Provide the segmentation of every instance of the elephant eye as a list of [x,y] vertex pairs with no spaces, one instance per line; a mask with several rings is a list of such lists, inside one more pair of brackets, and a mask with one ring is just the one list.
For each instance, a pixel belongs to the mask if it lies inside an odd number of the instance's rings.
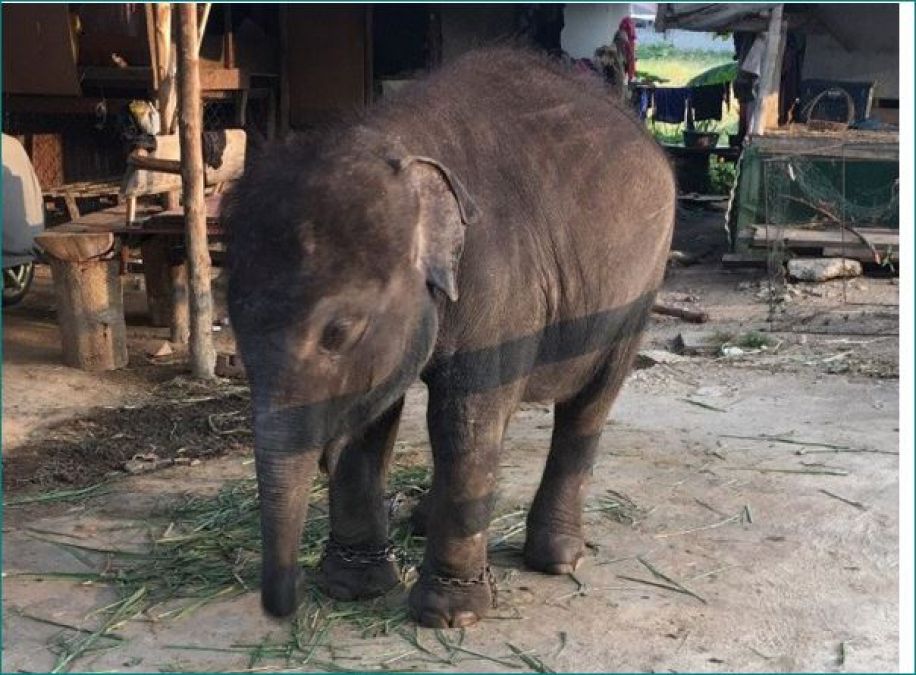
[[319,342],[320,349],[327,352],[336,353],[350,347],[361,337],[362,333],[359,329],[364,328],[366,322],[350,318],[332,319],[323,329]]

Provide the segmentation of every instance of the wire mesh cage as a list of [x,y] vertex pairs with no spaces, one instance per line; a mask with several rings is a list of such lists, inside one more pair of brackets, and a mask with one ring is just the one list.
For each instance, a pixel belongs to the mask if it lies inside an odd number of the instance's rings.
[[766,223],[776,225],[793,225],[798,224],[893,228],[899,228],[899,184],[897,168],[872,162],[849,162],[845,156],[832,158],[786,155],[767,159],[764,164],[765,204]]

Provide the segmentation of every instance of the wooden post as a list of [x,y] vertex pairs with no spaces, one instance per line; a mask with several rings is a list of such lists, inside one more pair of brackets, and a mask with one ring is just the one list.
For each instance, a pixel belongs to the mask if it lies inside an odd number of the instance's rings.
[[64,362],[69,366],[91,371],[106,371],[124,367],[128,361],[128,356],[119,260],[116,254],[114,238],[111,233],[47,232],[36,237],[36,241],[47,254],[53,277],[57,303],[57,318],[60,330]]
[[[157,236],[151,238],[142,245],[145,282],[149,316],[152,326],[170,326],[172,342],[181,345],[187,344],[188,337],[187,274],[184,262],[176,261],[170,253],[175,243],[166,237]],[[148,21],[152,18],[153,23],[151,53],[156,54],[153,66],[161,125],[160,135],[173,134],[176,118],[177,97],[175,44],[172,38],[172,7],[170,3],[155,3],[147,13]],[[170,191],[162,195],[161,202],[165,209],[173,211],[180,209],[180,191]],[[173,281],[179,281],[179,286],[174,285]]]
[[183,253],[179,251],[181,240],[177,237],[156,234],[152,236],[141,244],[146,290],[147,303],[150,321],[153,326],[170,328],[170,341],[177,345],[187,345],[189,336],[188,276],[186,259]]
[[785,43],[786,26],[783,20],[783,5],[778,3],[770,12],[762,69],[758,83],[758,90],[751,129],[752,134],[759,135],[770,129],[778,127],[779,107],[779,96],[783,54]]
[[157,94],[160,116],[162,134],[168,134],[173,133],[175,122],[177,97],[175,80],[176,60],[174,44],[172,40],[171,19],[171,3],[156,3],[155,10],[155,31],[157,62],[154,67],[158,70],[158,89]]
[[202,106],[199,73],[197,11],[195,4],[177,4],[178,26],[179,139],[181,148],[182,188],[186,228],[185,236],[187,245],[190,311],[190,352],[192,371],[197,378],[210,379],[214,377],[215,354],[212,336],[212,307],[210,263],[206,225],[206,209],[204,197],[204,172],[202,146]]

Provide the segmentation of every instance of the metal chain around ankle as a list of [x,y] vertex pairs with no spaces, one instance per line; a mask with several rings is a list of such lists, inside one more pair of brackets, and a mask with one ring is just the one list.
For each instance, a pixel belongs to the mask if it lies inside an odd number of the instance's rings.
[[429,573],[424,571],[422,575],[425,579],[441,586],[466,588],[486,583],[491,593],[493,608],[497,606],[498,587],[494,576],[488,564],[477,576],[469,578],[447,577]]
[[390,542],[378,545],[351,546],[340,543],[330,537],[325,545],[322,560],[333,557],[348,563],[364,565],[378,564],[384,562],[398,562],[402,555],[400,548]]

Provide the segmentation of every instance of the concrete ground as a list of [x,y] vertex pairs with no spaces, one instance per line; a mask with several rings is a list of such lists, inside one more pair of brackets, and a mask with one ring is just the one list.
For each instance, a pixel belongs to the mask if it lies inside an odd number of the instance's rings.
[[[720,355],[684,357],[633,372],[607,424],[588,498],[589,556],[573,577],[548,577],[524,570],[517,549],[524,535],[517,532],[493,559],[500,597],[491,617],[461,634],[423,630],[367,638],[344,620],[307,646],[308,664],[262,654],[234,645],[288,642],[292,626],[263,617],[255,590],[204,605],[181,619],[140,615],[113,630],[123,641],[101,640],[66,668],[95,671],[345,669],[628,671],[896,671],[898,654],[898,473],[897,287],[891,278],[794,285],[780,303],[769,304],[764,271],[724,271],[711,261],[722,245],[715,213],[684,211],[674,246],[700,254],[700,264],[671,269],[662,297],[665,302],[707,309],[711,322],[696,327],[668,317],[653,318],[645,348],[667,351],[678,332],[701,330],[739,347]],[[63,639],[91,635],[106,615],[97,611],[118,597],[113,588],[54,575],[100,570],[112,563],[107,557],[60,544],[140,550],[169,526],[155,516],[184,494],[213,495],[226,481],[253,475],[250,452],[236,451],[215,459],[114,480],[109,494],[66,502],[35,503],[5,508],[3,542],[3,672],[49,670],[66,651]],[[143,295],[129,288],[131,367],[122,373],[90,375],[60,366],[49,281],[43,274],[25,305],[4,312],[4,458],[35,446],[97,405],[138,405],[147,400],[152,384],[172,379],[182,366],[146,358],[143,345],[162,333],[142,325]],[[549,442],[551,409],[527,404],[515,417],[506,441],[499,514],[516,514],[532,497]],[[409,394],[395,462],[404,465],[428,460],[423,387],[416,384]],[[43,493],[26,489],[6,491],[7,501]],[[606,505],[627,500],[626,518]]]

